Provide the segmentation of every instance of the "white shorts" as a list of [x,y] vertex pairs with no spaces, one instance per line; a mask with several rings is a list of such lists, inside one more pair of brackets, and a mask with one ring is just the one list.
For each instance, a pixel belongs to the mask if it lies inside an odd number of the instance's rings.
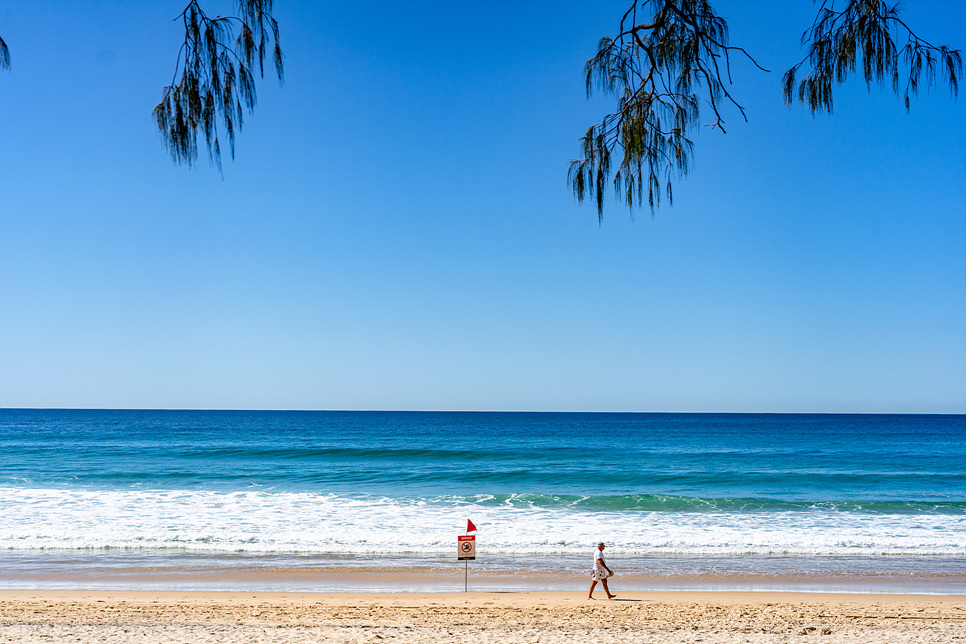
[[593,568],[592,571],[592,580],[599,581],[607,578],[610,574],[603,568]]

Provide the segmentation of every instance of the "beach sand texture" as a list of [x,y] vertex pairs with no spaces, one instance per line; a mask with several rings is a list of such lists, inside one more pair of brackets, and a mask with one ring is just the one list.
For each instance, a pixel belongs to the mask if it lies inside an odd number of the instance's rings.
[[4,591],[0,593],[0,642],[31,644],[36,642],[189,643],[393,643],[458,642],[555,643],[587,641],[600,642],[737,644],[742,643],[966,643],[966,597],[798,594],[794,593],[656,592],[620,593],[616,601],[588,601],[582,592],[330,594],[80,591]]

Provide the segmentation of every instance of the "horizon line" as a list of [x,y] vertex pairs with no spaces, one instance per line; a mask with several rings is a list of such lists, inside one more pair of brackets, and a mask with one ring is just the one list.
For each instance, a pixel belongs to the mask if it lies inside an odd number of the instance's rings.
[[107,411],[204,412],[279,412],[302,413],[445,413],[500,414],[627,414],[650,415],[841,415],[966,416],[966,412],[896,412],[892,411],[876,412],[854,411],[641,411],[619,410],[501,410],[467,409],[311,409],[272,408],[160,407],[11,407],[0,405],[0,411]]

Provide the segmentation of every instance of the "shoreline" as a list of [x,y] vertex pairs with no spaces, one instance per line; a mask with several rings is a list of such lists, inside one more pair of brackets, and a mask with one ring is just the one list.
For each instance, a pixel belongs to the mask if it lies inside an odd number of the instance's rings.
[[[514,569],[476,565],[402,566],[398,567],[246,565],[236,561],[236,566],[209,561],[179,566],[177,562],[142,561],[137,565],[120,565],[112,560],[78,565],[77,560],[37,560],[31,565],[1,565],[0,592],[55,591],[156,592],[255,592],[354,593],[375,594],[383,592],[414,593],[451,593],[464,591],[464,584],[473,592],[571,592],[589,585],[589,576],[572,570],[522,565]],[[852,573],[829,570],[811,573],[792,570],[765,572],[678,572],[674,574],[656,574],[634,569],[617,568],[613,588],[636,592],[787,592],[808,594],[966,596],[966,577],[960,574],[938,573],[921,570],[903,573]]]
[[[113,551],[87,550],[0,550],[0,590],[211,591],[272,592],[455,592],[464,590],[464,570],[472,591],[573,591],[590,583],[585,557],[485,556],[465,566],[445,556],[349,556],[199,552],[168,552],[146,549]],[[615,587],[635,592],[670,591],[731,591],[872,594],[916,594],[938,596],[966,596],[966,558],[942,556],[916,557],[680,556],[614,557],[610,561],[616,572]]]
[[[586,596],[587,590],[556,591],[458,591],[392,593],[350,591],[342,592],[229,591],[57,590],[0,590],[0,606],[6,611],[10,603],[27,600],[123,604],[127,602],[177,602],[187,604],[221,603],[247,605],[263,601],[274,601],[280,604],[299,604],[309,601],[317,605],[341,605],[355,602],[372,607],[427,602],[431,605],[441,604],[490,605],[496,599],[501,599],[501,604],[526,606],[545,605],[552,606],[585,602],[594,605]],[[746,605],[785,603],[834,603],[896,607],[919,603],[958,607],[965,613],[961,617],[966,621],[966,596],[952,595],[897,594],[776,591],[707,591],[673,590],[623,592],[617,600],[606,600],[599,584],[593,602],[610,605],[631,602],[662,603],[682,603],[709,602]]]
[[617,592],[617,600],[606,601],[598,588],[597,601],[588,601],[585,588],[571,592],[343,593],[96,591],[0,591],[0,641],[36,642],[63,639],[85,643],[103,641],[150,644],[167,641],[224,642],[376,642],[390,638],[394,643],[447,642],[470,638],[518,644],[533,642],[569,642],[588,637],[600,642],[674,644],[701,640],[707,644],[805,642],[818,635],[823,643],[867,642],[871,644],[966,641],[966,597],[945,596],[767,592]]

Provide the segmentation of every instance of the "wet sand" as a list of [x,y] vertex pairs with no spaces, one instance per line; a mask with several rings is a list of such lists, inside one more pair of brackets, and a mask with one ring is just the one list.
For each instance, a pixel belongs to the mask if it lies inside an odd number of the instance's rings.
[[597,601],[587,601],[586,592],[359,593],[301,593],[98,591],[0,591],[0,643],[27,643],[56,641],[155,644],[175,642],[222,643],[393,642],[397,644],[464,641],[567,643],[578,641],[678,644],[697,642],[716,644],[800,642],[892,644],[917,643],[966,643],[966,597],[953,596],[716,592],[623,592],[613,601],[605,600],[599,587]]

